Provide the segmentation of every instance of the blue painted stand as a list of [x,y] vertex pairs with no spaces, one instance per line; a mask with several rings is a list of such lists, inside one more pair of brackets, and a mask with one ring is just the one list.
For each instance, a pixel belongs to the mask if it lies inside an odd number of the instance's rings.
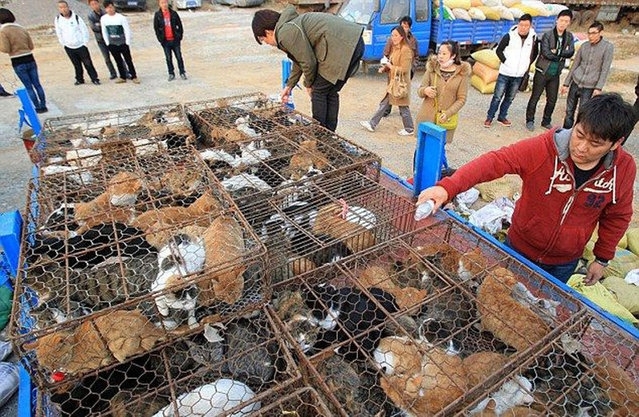
[[414,168],[413,177],[414,180],[413,191],[414,196],[418,196],[421,191],[433,185],[439,180],[441,172],[442,164],[447,167],[447,161],[445,164],[445,155],[444,146],[446,142],[446,130],[430,122],[422,122],[418,127],[417,143]]
[[[284,88],[290,75],[292,67],[292,62],[288,59],[284,59],[281,61],[282,69],[282,88]],[[293,89],[291,89],[288,102],[286,104],[289,108],[293,109],[295,108],[293,100]]]
[[16,92],[21,102],[23,107],[18,110],[19,118],[19,131],[21,131],[24,124],[26,124],[31,127],[36,135],[41,135],[42,127],[34,107],[29,97],[27,91],[23,88],[19,88]]

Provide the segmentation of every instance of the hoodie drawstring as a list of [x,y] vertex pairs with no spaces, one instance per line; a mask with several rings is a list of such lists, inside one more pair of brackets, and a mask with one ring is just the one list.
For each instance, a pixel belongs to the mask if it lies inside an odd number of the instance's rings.
[[545,195],[549,195],[551,193],[553,185],[554,185],[554,181],[557,176],[557,170],[558,158],[556,157],[555,156],[554,163],[553,173],[550,179],[550,183],[548,189],[545,193]]

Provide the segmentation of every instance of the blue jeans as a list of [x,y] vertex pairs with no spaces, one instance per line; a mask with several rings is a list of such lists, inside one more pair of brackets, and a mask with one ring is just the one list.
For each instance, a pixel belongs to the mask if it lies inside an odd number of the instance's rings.
[[499,73],[494,92],[487,115],[487,119],[492,121],[499,107],[498,120],[505,120],[507,116],[509,108],[518,90],[520,84],[523,77],[510,77]]
[[[554,277],[565,284],[569,280],[570,276],[574,274],[577,265],[579,260],[576,259],[567,263],[556,265],[550,265],[532,261],[534,264]],[[509,238],[507,237],[504,243],[506,246],[512,249],[521,254],[517,249],[513,247],[511,243]]]
[[46,100],[44,91],[39,80],[36,61],[20,64],[14,67],[14,71],[23,84],[36,110],[46,108]]
[[185,74],[184,64],[181,52],[181,48],[180,41],[174,41],[166,41],[162,44],[165,56],[168,72],[171,75],[175,75],[172,54],[174,54],[176,58],[179,72],[181,74]]

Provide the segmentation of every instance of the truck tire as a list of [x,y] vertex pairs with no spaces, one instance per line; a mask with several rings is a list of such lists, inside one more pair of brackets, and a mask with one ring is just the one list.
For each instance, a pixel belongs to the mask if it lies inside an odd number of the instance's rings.
[[571,22],[571,27],[576,28],[580,26],[581,24],[581,12],[579,11],[572,11],[572,15],[573,15]]
[[581,25],[587,28],[594,22],[596,18],[596,14],[597,14],[595,10],[586,10],[582,12],[581,21]]

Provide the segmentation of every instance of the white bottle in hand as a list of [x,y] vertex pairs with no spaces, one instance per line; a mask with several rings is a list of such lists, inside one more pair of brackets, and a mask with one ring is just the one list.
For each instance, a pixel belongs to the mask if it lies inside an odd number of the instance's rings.
[[417,206],[416,212],[414,217],[415,221],[419,221],[427,217],[433,212],[435,205],[435,204],[434,200],[430,199]]

